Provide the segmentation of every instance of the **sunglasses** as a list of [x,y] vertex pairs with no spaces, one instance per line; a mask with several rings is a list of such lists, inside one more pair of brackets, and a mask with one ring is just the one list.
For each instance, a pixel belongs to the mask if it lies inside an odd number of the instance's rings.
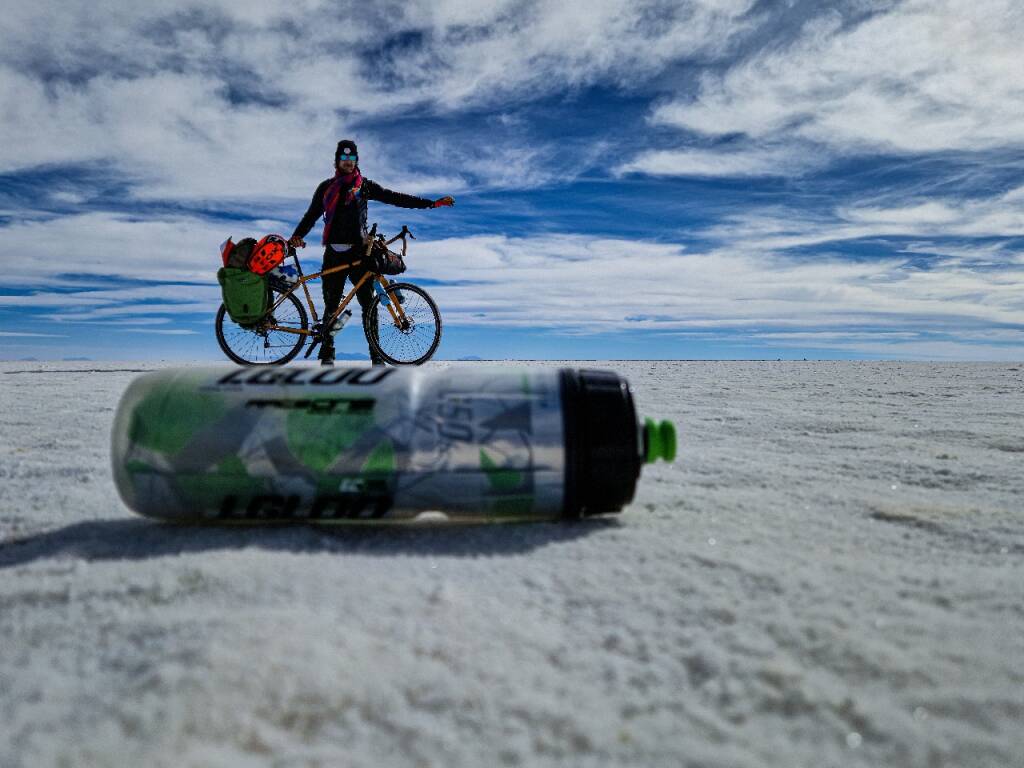
[[357,155],[353,154],[340,154],[338,157],[338,162],[349,161],[357,161]]

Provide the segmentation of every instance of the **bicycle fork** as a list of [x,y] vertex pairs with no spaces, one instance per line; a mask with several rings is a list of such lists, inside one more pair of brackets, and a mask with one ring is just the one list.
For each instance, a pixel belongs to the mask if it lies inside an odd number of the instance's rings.
[[388,293],[383,284],[386,279],[389,287],[393,281],[383,278],[374,282],[374,288],[380,298],[380,303],[387,307],[395,326],[403,330],[407,330],[409,321],[400,305],[404,303],[404,296],[400,290],[395,290],[393,294],[396,302],[391,302],[391,298]]

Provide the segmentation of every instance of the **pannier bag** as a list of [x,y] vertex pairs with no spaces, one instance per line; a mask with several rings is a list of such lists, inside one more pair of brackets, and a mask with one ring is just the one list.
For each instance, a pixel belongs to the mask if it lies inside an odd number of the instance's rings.
[[388,275],[397,275],[406,271],[406,265],[402,255],[390,250],[380,242],[374,242],[371,252],[371,257],[370,261],[372,270],[379,274]]
[[232,321],[241,325],[252,324],[258,321],[267,311],[269,304],[269,294],[266,277],[247,270],[231,267],[224,267],[219,270],[217,276],[222,289],[223,303]]
[[255,244],[249,257],[248,266],[251,271],[259,275],[265,274],[283,262],[286,256],[287,243],[283,238],[277,235],[267,235]]

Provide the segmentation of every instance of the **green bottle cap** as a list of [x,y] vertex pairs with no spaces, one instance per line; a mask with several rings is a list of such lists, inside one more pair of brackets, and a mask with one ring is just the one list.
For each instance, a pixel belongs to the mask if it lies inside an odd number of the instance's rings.
[[671,421],[665,420],[656,423],[653,419],[647,418],[644,423],[644,430],[646,449],[645,463],[653,463],[660,458],[668,462],[673,461],[676,455],[677,440],[675,426]]

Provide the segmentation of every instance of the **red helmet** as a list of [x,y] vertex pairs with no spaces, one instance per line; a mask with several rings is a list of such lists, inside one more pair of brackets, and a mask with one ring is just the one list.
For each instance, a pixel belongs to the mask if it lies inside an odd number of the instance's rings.
[[287,243],[281,236],[272,234],[261,239],[254,247],[248,263],[250,271],[260,275],[265,274],[284,261],[287,251]]

